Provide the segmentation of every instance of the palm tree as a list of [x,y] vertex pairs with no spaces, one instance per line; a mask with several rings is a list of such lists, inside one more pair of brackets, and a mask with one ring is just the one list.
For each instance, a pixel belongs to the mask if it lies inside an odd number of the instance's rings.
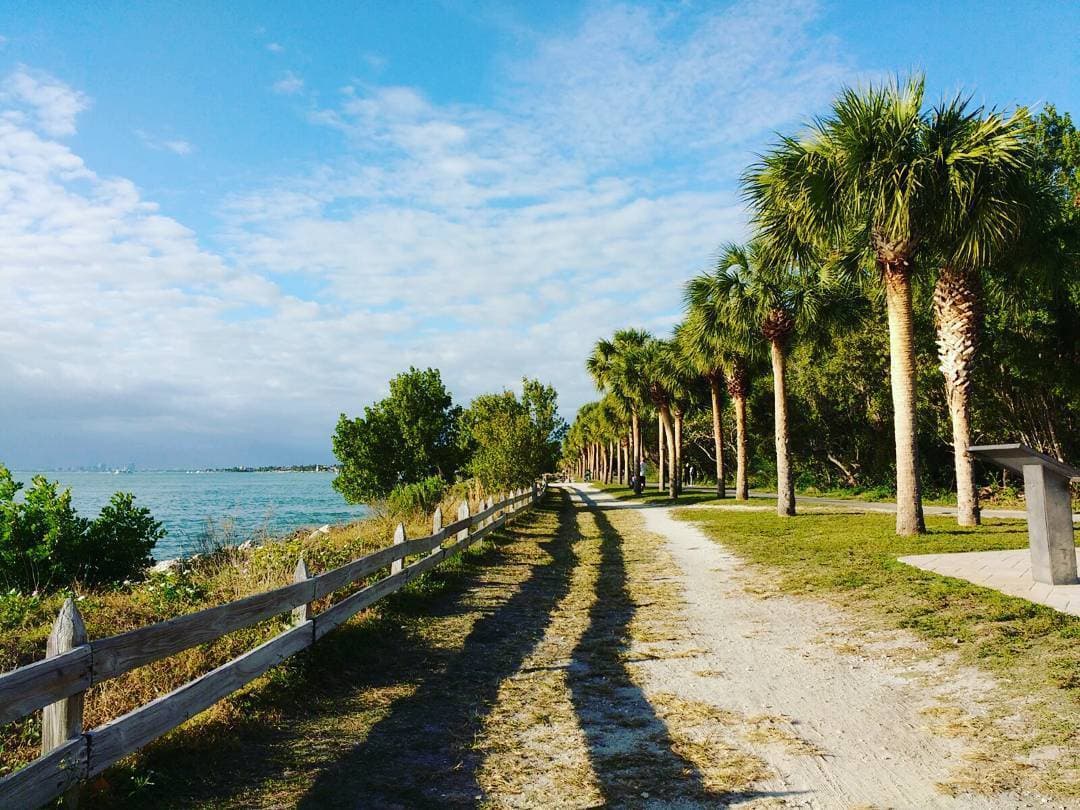
[[669,450],[670,454],[669,467],[675,494],[681,494],[683,486],[683,430],[686,413],[693,407],[695,397],[694,382],[697,376],[692,369],[687,368],[681,349],[673,338],[662,343],[662,362],[660,369],[664,389],[668,392],[670,403],[672,422],[672,440]]
[[598,439],[600,439],[602,460],[601,468],[603,482],[611,484],[617,463],[616,452],[624,431],[625,415],[624,408],[613,394],[607,393],[599,402],[595,412]]
[[782,516],[795,515],[794,483],[790,465],[786,383],[786,358],[788,346],[798,327],[804,327],[816,321],[827,297],[827,290],[819,275],[788,265],[767,265],[759,243],[751,242],[748,246],[730,245],[722,248],[716,271],[693,279],[687,287],[687,300],[693,310],[701,312],[714,311],[716,320],[726,323],[732,331],[759,332],[770,347],[774,388],[774,426],[777,474],[777,513]]
[[698,375],[709,384],[718,499],[726,497],[724,454],[724,439],[722,417],[722,400],[721,387],[724,383],[724,374],[713,349],[706,337],[705,331],[690,324],[694,313],[689,313],[687,320],[677,325],[674,330],[673,341],[677,349],[676,361],[684,373]]
[[712,407],[714,442],[716,457],[717,497],[726,497],[722,408],[720,385],[724,385],[733,405],[736,429],[735,441],[736,457],[735,498],[739,500],[748,500],[746,401],[749,391],[750,371],[755,349],[754,343],[745,339],[745,326],[729,327],[708,292],[708,275],[692,279],[686,286],[684,297],[688,313],[686,320],[676,328],[676,337],[684,363],[706,379],[709,384]]
[[928,123],[928,148],[936,157],[936,188],[943,202],[931,251],[940,263],[934,293],[934,311],[939,359],[952,426],[959,524],[969,526],[980,523],[972,459],[967,450],[970,444],[970,398],[973,364],[977,352],[981,306],[980,270],[991,264],[1015,239],[1031,195],[1026,171],[1032,157],[1026,140],[1031,121],[1023,109],[1007,118],[995,112],[985,116],[982,108],[970,109],[966,99],[956,98],[934,110]]
[[890,371],[894,416],[897,488],[897,534],[910,535],[925,532],[919,475],[916,424],[916,375],[913,330],[912,286],[916,255],[922,241],[931,233],[940,210],[935,194],[935,157],[929,150],[923,113],[924,81],[920,75],[903,84],[871,85],[862,92],[846,88],[834,103],[830,115],[814,122],[806,140],[786,138],[746,174],[743,185],[766,249],[772,256],[806,265],[826,256],[836,270],[851,272],[872,263],[885,294],[890,341]]
[[663,459],[663,445],[667,444],[667,487],[670,497],[675,498],[678,493],[678,467],[680,456],[676,432],[675,412],[681,410],[675,400],[684,395],[681,389],[681,377],[675,359],[676,351],[669,342],[651,338],[627,357],[639,368],[639,390],[642,396],[647,398],[657,412],[660,438],[661,467]]
[[635,494],[641,494],[641,484],[638,472],[643,456],[641,441],[640,415],[644,404],[637,366],[631,356],[650,339],[648,333],[638,330],[618,330],[610,340],[599,340],[586,362],[586,367],[599,389],[611,394],[630,417],[630,430],[629,443],[631,452],[628,466],[633,472]]

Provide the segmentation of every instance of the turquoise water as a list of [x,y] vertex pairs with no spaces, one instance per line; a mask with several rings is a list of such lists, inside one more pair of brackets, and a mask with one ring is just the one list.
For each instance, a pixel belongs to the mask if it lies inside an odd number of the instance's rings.
[[[238,544],[258,533],[284,534],[303,527],[346,522],[362,517],[370,511],[365,507],[349,505],[330,485],[335,474],[318,472],[210,472],[157,471],[112,474],[101,472],[44,472],[45,477],[71,489],[73,507],[83,516],[94,517],[115,491],[133,492],[138,505],[146,506],[169,532],[153,551],[156,559],[168,559],[197,552],[199,536],[204,534],[210,520],[219,533],[224,525],[229,527],[231,543]],[[14,471],[15,478],[28,486],[34,472]]]

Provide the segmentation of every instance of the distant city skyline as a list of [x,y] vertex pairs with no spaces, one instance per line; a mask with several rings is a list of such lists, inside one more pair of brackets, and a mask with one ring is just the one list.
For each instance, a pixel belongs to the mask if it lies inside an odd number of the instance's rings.
[[0,412],[0,462],[21,469],[133,464],[145,469],[330,463],[330,434],[341,411],[354,415],[385,393],[388,378],[410,365],[437,367],[458,402],[535,377],[555,385],[566,417],[594,393],[581,363],[593,340],[625,325],[665,332],[679,315],[682,283],[709,264],[719,244],[747,235],[737,178],[756,153],[823,110],[840,86],[925,69],[932,100],[965,89],[979,103],[1005,108],[1047,103],[1077,114],[1076,42],[1080,5],[1053,2],[876,4],[867,2],[507,3],[449,1],[419,4],[324,3],[312,12],[285,2],[219,4],[25,3],[9,6],[0,20]]

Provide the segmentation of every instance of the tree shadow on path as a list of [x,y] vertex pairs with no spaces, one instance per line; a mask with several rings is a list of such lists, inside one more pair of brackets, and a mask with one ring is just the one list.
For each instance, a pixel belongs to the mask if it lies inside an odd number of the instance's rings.
[[668,802],[678,806],[718,807],[739,800],[783,794],[748,790],[722,791],[708,788],[699,766],[678,752],[669,729],[639,686],[633,681],[625,659],[631,645],[630,624],[638,607],[629,591],[624,539],[603,512],[608,504],[594,500],[592,492],[575,491],[585,506],[578,515],[591,514],[600,535],[600,560],[596,586],[597,598],[591,609],[588,627],[574,650],[568,680],[574,704],[588,743],[589,754],[606,806],[623,807]]
[[569,590],[570,576],[577,561],[572,544],[576,536],[573,508],[565,496],[555,494],[541,509],[558,510],[558,532],[538,545],[548,559],[536,565],[508,598],[490,607],[473,625],[463,645],[426,676],[412,694],[393,703],[389,714],[372,727],[364,740],[323,771],[298,804],[303,808],[348,807],[379,808],[475,807],[483,795],[476,776],[484,754],[473,747],[486,717],[495,703],[502,680],[514,674],[543,637],[556,606]]

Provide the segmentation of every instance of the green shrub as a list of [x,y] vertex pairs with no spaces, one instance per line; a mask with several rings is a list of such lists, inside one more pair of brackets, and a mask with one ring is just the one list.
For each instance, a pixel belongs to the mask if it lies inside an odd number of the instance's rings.
[[446,484],[440,476],[432,476],[415,483],[399,485],[392,490],[388,497],[388,509],[392,515],[405,515],[417,512],[427,513],[433,511],[442,499],[446,490]]
[[135,507],[133,495],[116,492],[94,521],[79,516],[72,506],[69,490],[60,491],[58,483],[48,481],[42,476],[34,476],[21,501],[15,499],[23,484],[15,481],[7,468],[0,464],[0,587],[28,592],[56,590],[78,582],[88,585],[106,585],[139,576],[152,561],[150,551],[166,532],[145,507]]

